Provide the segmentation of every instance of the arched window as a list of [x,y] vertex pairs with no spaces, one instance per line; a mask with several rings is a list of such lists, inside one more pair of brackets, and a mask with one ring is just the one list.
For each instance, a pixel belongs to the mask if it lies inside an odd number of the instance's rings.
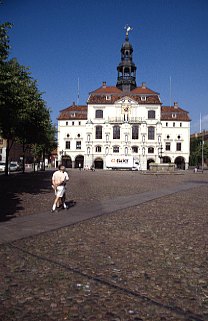
[[148,153],[154,153],[154,148],[152,147],[148,147]]
[[155,111],[153,110],[149,110],[148,113],[148,119],[155,119]]
[[139,135],[139,130],[137,125],[133,125],[132,128],[132,139],[138,139]]
[[113,139],[120,139],[120,127],[118,125],[114,125],[116,126],[113,126]]
[[154,140],[155,138],[155,128],[153,126],[149,126],[151,127],[148,127],[148,140]]
[[96,146],[96,152],[101,152],[101,146]]
[[103,110],[96,110],[95,114],[95,118],[103,118]]
[[102,139],[102,126],[96,126],[96,130],[95,137],[97,139]]

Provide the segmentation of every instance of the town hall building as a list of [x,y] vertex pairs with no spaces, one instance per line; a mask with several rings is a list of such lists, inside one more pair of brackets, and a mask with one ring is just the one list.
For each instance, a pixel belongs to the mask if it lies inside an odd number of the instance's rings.
[[74,103],[65,109],[61,110],[58,119],[58,163],[64,163],[66,167],[78,168],[80,166],[83,168],[89,168],[93,165],[96,168],[107,169],[106,162],[107,156],[123,157],[132,156],[139,166],[140,170],[148,170],[151,163],[174,163],[176,168],[187,169],[189,161],[190,137],[190,120],[189,113],[183,109],[176,103],[172,106],[162,106],[159,93],[147,87],[148,86],[144,83],[137,87],[136,76],[136,66],[133,61],[133,48],[129,40],[128,28],[121,49],[121,60],[117,68],[118,73],[116,86],[108,86],[105,82],[97,89],[89,93],[89,96],[86,105],[78,106]]

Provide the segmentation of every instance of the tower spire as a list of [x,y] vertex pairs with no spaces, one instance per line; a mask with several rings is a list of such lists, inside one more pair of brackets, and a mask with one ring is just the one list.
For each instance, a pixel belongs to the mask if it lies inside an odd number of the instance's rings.
[[125,38],[125,42],[123,44],[121,48],[121,61],[117,68],[118,74],[117,80],[117,84],[116,86],[123,91],[129,92],[130,91],[135,88],[136,88],[136,67],[132,60],[133,47],[132,46],[129,42],[129,32],[133,30],[130,26],[126,25],[124,29],[126,30]]

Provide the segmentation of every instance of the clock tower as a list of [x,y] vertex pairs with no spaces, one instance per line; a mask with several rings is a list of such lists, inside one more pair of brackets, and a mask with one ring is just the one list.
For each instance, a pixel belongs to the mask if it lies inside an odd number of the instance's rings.
[[120,89],[125,92],[129,92],[135,88],[137,87],[136,82],[136,67],[132,60],[133,47],[132,46],[129,41],[129,32],[133,29],[128,26],[125,27],[126,31],[125,40],[121,48],[121,61],[117,68],[118,74],[116,87]]

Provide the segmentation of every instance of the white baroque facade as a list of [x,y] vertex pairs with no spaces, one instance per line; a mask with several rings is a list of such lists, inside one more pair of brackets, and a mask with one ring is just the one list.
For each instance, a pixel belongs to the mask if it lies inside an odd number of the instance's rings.
[[136,86],[136,67],[132,60],[133,49],[128,38],[128,32],[126,32],[126,37],[121,49],[121,61],[117,68],[118,74],[117,82],[116,86],[107,86],[104,81],[102,86],[89,94],[86,106],[76,106],[73,102],[73,105],[61,111],[58,120],[58,150],[59,162],[63,162],[68,167],[80,167],[89,168],[93,165],[97,168],[101,168],[106,169],[106,155],[125,156],[133,156],[136,161],[139,162],[141,170],[148,170],[150,163],[174,163],[178,168],[187,169],[189,160],[190,120],[188,112],[179,107],[177,103],[172,106],[162,106],[159,94],[147,87],[145,83],[140,86]]

